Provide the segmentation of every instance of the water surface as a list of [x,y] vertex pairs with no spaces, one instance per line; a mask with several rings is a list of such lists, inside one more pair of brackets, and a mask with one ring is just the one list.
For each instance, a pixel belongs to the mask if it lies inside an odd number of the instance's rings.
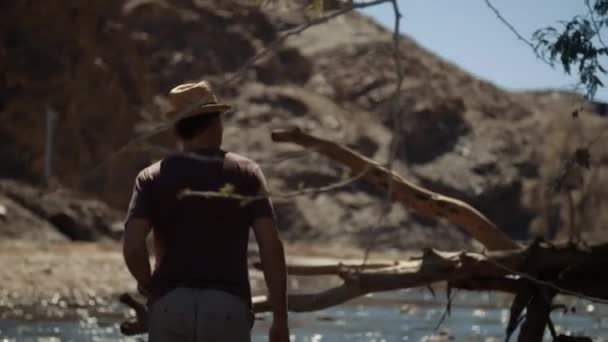
[[[312,342],[323,341],[479,341],[503,341],[509,312],[508,307],[510,297],[484,293],[460,292],[456,295],[449,316],[445,315],[446,301],[444,293],[437,293],[435,298],[426,290],[410,290],[377,294],[322,311],[290,315],[292,341]],[[0,342],[11,341],[27,342],[92,341],[146,341],[145,336],[123,337],[118,330],[120,319],[117,315],[106,315],[102,317],[89,317],[78,320],[47,321],[31,320],[0,320]],[[566,300],[576,309],[575,313],[554,312],[552,316],[558,332],[570,334],[585,334],[592,337],[594,341],[608,341],[604,336],[608,336],[608,307],[583,301]],[[270,315],[259,315],[253,331],[253,341],[267,341],[266,333],[270,322]],[[546,341],[551,340],[547,332]]]

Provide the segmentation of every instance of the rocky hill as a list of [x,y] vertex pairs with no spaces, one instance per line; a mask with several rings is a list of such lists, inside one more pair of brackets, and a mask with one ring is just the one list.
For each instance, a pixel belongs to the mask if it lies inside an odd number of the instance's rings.
[[[570,114],[582,103],[577,96],[557,91],[511,93],[476,78],[422,48],[408,36],[401,39],[401,52],[405,75],[400,107],[401,125],[396,127],[389,113],[396,79],[391,52],[391,33],[361,15],[350,13],[288,39],[281,49],[255,63],[238,82],[228,85],[224,81],[250,58],[273,42],[283,31],[306,22],[300,13],[191,0],[108,0],[102,1],[54,0],[37,3],[23,0],[0,3],[0,176],[39,185],[44,172],[45,114],[50,109],[58,113],[53,160],[54,183],[101,199],[118,210],[125,210],[134,177],[141,168],[168,153],[175,146],[168,132],[146,139],[139,138],[158,124],[166,107],[165,93],[176,84],[206,78],[220,91],[222,99],[235,105],[237,110],[226,117],[225,147],[259,161],[274,192],[320,186],[342,179],[344,169],[320,156],[289,146],[270,142],[271,129],[296,126],[343,143],[380,162],[386,162],[392,134],[404,135],[394,167],[403,175],[434,190],[459,198],[474,205],[515,238],[565,236],[574,212],[575,226],[584,229],[588,238],[598,239],[608,237],[601,229],[608,224],[608,137],[591,145],[591,167],[572,188],[571,202],[565,193],[552,193],[548,185],[563,169],[563,163],[573,152],[608,128],[604,104],[586,104],[576,120]],[[358,182],[342,190],[276,201],[282,231],[289,240],[365,246],[372,238],[383,249],[409,249],[426,245],[454,249],[470,243],[460,230],[440,221],[424,219],[395,205],[377,228],[382,194]],[[0,201],[7,209],[7,215],[19,215],[19,192],[12,181],[1,181],[14,185],[0,187]],[[114,236],[118,219],[114,211],[103,225],[84,224],[104,236]],[[42,219],[40,231],[63,226],[57,222]],[[97,239],[97,233],[84,236],[67,235],[74,239]],[[87,221],[73,212],[65,214],[72,220]],[[82,210],[89,219],[97,210]],[[43,200],[54,194],[45,192],[39,195]],[[69,202],[68,196],[50,201]],[[14,228],[2,228],[3,237]]]

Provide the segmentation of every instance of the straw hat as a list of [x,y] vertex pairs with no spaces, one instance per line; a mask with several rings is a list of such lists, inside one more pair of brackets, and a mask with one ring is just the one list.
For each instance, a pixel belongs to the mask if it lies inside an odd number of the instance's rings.
[[164,114],[171,123],[175,123],[180,120],[189,117],[201,114],[212,113],[221,113],[231,109],[231,106],[225,104],[219,103],[210,86],[206,81],[196,83],[188,83],[177,86],[170,91],[168,95],[168,99],[173,109]]

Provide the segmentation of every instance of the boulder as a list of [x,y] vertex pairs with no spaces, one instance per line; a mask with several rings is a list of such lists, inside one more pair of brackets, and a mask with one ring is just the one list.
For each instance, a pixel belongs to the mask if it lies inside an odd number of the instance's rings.
[[[46,191],[20,182],[3,179],[0,183],[0,195],[9,200],[17,213],[30,212],[29,217],[36,217],[36,221],[31,222],[37,226],[30,228],[42,231],[54,230],[69,239],[79,241],[96,241],[104,238],[119,239],[122,231],[117,229],[116,223],[122,219],[121,214],[103,202],[73,191],[60,190],[56,191]],[[52,225],[53,229],[49,229]]]
[[23,240],[37,242],[52,242],[69,240],[62,234],[51,224],[46,220],[32,212],[10,198],[0,194],[0,238],[4,240]]

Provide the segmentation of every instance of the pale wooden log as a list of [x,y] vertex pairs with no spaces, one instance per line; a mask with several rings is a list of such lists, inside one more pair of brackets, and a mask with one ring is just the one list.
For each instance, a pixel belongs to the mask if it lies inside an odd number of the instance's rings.
[[[344,283],[340,286],[314,294],[292,294],[288,296],[288,306],[290,311],[299,312],[320,310],[335,306],[369,293],[425,286],[440,281],[458,279],[460,275],[464,275],[467,271],[462,269],[462,265],[456,260],[448,259],[459,253],[452,253],[447,257],[430,250],[421,259],[401,262],[396,266],[392,266],[376,269],[358,269],[354,267],[339,267],[335,266],[336,275],[344,278]],[[255,297],[254,306],[254,311],[259,312],[267,311],[270,307],[270,303],[265,296]],[[299,269],[303,269],[307,266],[298,266]],[[310,266],[316,269],[317,266]]]
[[[369,288],[365,289],[357,286],[345,283],[339,286],[313,294],[292,294],[288,295],[288,301],[289,311],[294,312],[309,312],[322,310],[345,303],[349,301],[371,293],[380,292],[385,290],[376,290]],[[483,278],[479,279],[468,279],[451,283],[451,287],[472,291],[497,291],[514,294],[522,287],[521,280],[500,278]],[[266,295],[252,297],[253,309],[255,313],[271,312],[271,303]],[[432,283],[424,284],[429,286]]]
[[[292,276],[312,276],[335,275],[340,273],[341,271],[355,269],[380,269],[389,267],[399,265],[399,262],[385,263],[368,263],[363,265],[360,263],[341,263],[336,264],[314,265],[309,265],[287,264],[287,273]],[[262,270],[262,263],[258,261],[251,265],[258,270]]]
[[288,130],[276,130],[271,133],[272,140],[276,142],[290,142],[319,153],[350,168],[352,173],[359,174],[369,169],[363,176],[364,179],[384,190],[388,191],[390,179],[392,191],[391,198],[422,215],[433,218],[444,218],[468,232],[472,237],[480,242],[489,250],[513,250],[521,247],[517,244],[480,212],[465,202],[430,191],[407,181],[396,173],[381,166],[376,162],[344,146],[325,139],[313,136],[296,128]]
[[[294,312],[306,312],[322,310],[334,306],[341,304],[353,299],[369,293],[369,291],[350,284],[345,283],[341,285],[315,294],[288,294],[288,310]],[[271,303],[267,296],[261,295],[252,298],[254,312],[258,313],[271,311]]]
[[[335,266],[336,275],[344,279],[344,285],[314,294],[294,294],[289,296],[289,310],[298,312],[323,309],[340,304],[368,293],[426,286],[435,282],[447,281],[455,287],[471,290],[492,290],[515,293],[521,288],[517,280],[505,276],[517,276],[521,273],[532,274],[563,274],[564,270],[574,267],[580,268],[574,279],[566,277],[552,283],[567,291],[555,291],[565,294],[576,291],[583,295],[593,296],[603,300],[608,298],[607,284],[608,278],[603,280],[593,276],[597,271],[596,267],[605,268],[608,264],[608,243],[584,251],[570,246],[534,245],[525,250],[518,250],[495,252],[484,255],[478,253],[458,252],[443,252],[427,250],[420,259],[399,262],[397,266],[362,270],[355,267]],[[269,307],[269,303],[262,297],[257,297],[254,309],[264,311]],[[589,281],[579,281],[586,276]],[[298,266],[301,270],[307,266]]]

